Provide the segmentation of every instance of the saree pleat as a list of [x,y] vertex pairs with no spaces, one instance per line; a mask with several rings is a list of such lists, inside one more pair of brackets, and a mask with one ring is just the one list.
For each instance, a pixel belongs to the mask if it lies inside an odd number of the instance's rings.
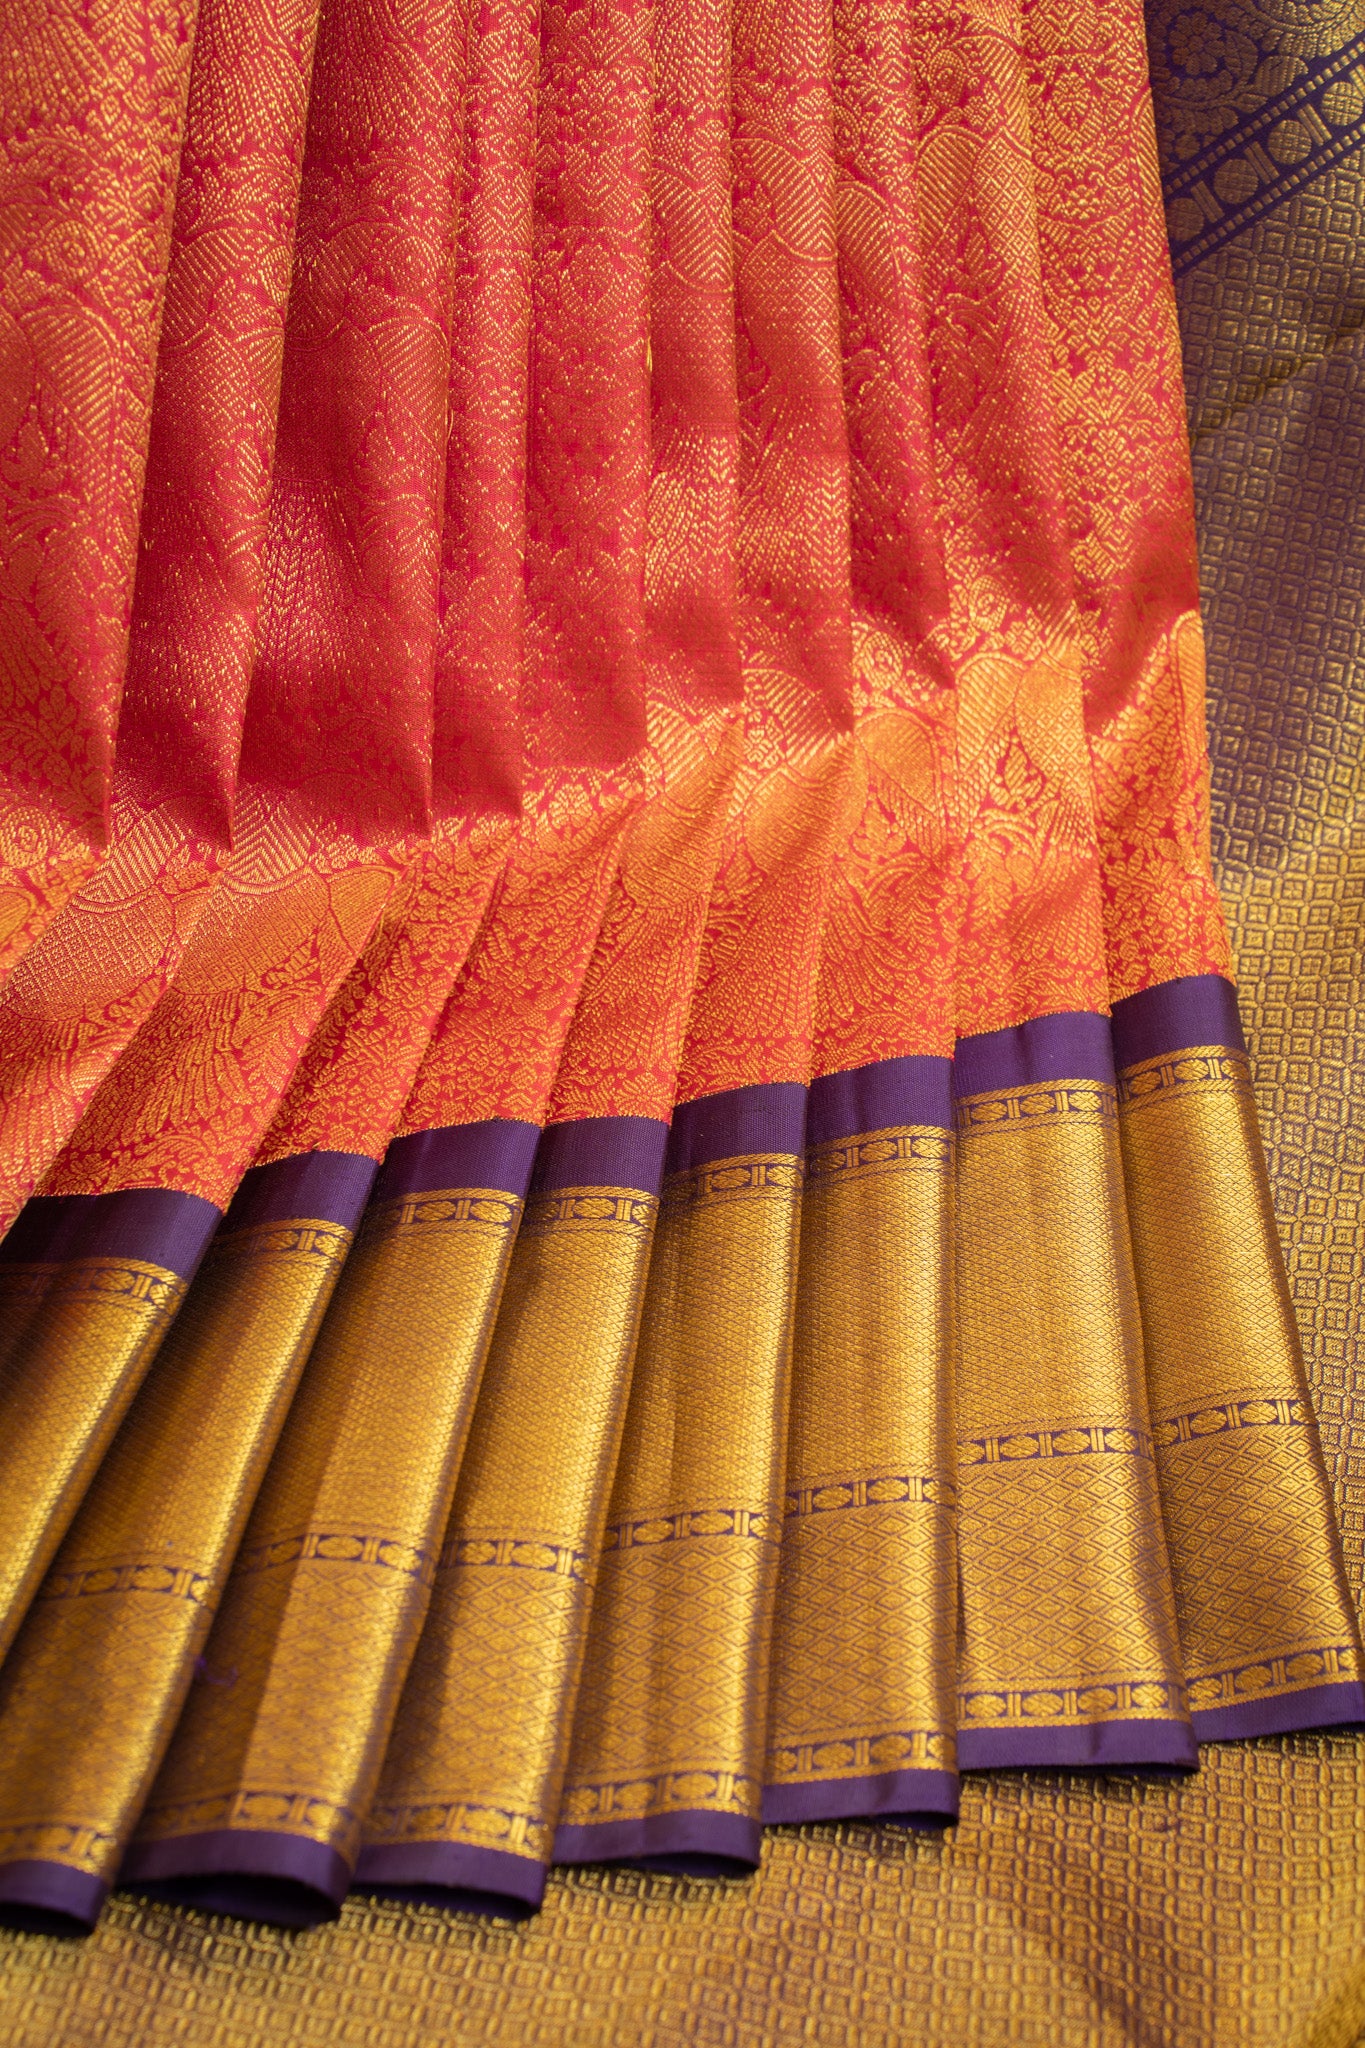
[[6,246],[2,432],[19,459],[9,474],[3,513],[5,717],[4,894],[0,901],[0,974],[9,972],[41,934],[107,847],[114,754],[134,575],[158,329],[194,42],[194,8],[142,9],[136,22],[57,17],[38,6],[21,8],[7,23],[7,56],[0,102],[8,203],[16,208]]
[[[736,601],[746,689],[746,752],[715,888],[683,1058],[622,1450],[612,1491],[554,1855],[558,1862],[626,1855],[708,1868],[757,1860],[772,1610],[775,1597],[805,1104],[819,939],[831,849],[845,825],[851,769],[847,528],[849,489],[838,319],[828,22],[800,11],[783,20],[743,8],[731,20],[733,208],[740,442]],[[779,309],[800,302],[803,322],[784,325]]]
[[242,724],[253,661],[295,220],[317,15],[316,5],[224,7],[211,0],[199,11],[169,253],[140,517],[140,543],[113,766],[108,852],[0,994],[0,1214],[8,1217],[43,1178],[88,1101],[171,980],[230,846]]
[[[438,482],[430,369],[444,366],[442,251],[449,236],[449,207],[435,178],[429,234],[403,240],[409,295],[397,338],[412,347],[412,382],[391,392],[370,357],[366,325],[386,309],[353,302],[325,259],[334,238],[366,234],[382,248],[384,213],[366,222],[375,184],[422,159],[423,108],[409,96],[403,53],[382,38],[345,57],[343,25],[335,14],[323,23],[317,66],[345,75],[324,119],[314,114],[301,186],[298,260],[286,342],[258,653],[243,735],[242,778],[235,813],[236,848],[197,923],[176,974],[122,1060],[102,1081],[46,1181],[47,1201],[96,1199],[101,1220],[84,1219],[103,1253],[132,1202],[137,1262],[105,1271],[94,1293],[64,1266],[49,1276],[48,1301],[63,1304],[57,1355],[43,1352],[30,1328],[26,1359],[12,1362],[3,1398],[24,1411],[42,1372],[62,1387],[100,1334],[108,1294],[141,1301],[139,1336],[125,1351],[59,1427],[47,1428],[40,1468],[61,1476],[57,1496],[21,1461],[8,1485],[51,1555],[98,1449],[107,1443],[168,1325],[144,1304],[193,1277],[209,1203],[221,1210],[248,1165],[304,1045],[367,937],[402,860],[403,833],[420,824],[429,802],[429,763],[411,723],[429,725],[435,594],[429,549],[408,547]],[[407,115],[364,175],[353,165],[348,122],[364,112],[365,86],[403,98]],[[292,585],[330,577],[343,602],[329,628]],[[351,782],[320,766],[310,741],[328,732],[356,761]],[[167,1245],[146,1234],[152,1213],[133,1190],[158,1185]],[[380,650],[392,671],[391,689],[374,701],[365,677]],[[390,437],[381,447],[368,432],[374,407],[382,406]],[[372,589],[352,567],[359,541],[367,541]],[[23,1430],[8,1437],[5,1456],[24,1460]],[[349,475],[332,477],[342,450],[353,458]],[[332,402],[312,403],[318,382]]]
[[595,1561],[625,1406],[679,1061],[737,760],[739,668],[731,599],[737,417],[727,355],[733,325],[725,214],[726,132],[715,78],[725,67],[721,18],[713,8],[682,6],[657,20],[650,335],[653,407],[644,590],[648,797],[626,837],[600,934],[556,1076],[530,1206],[518,1241],[474,1429],[437,1570],[430,1613],[401,1704],[357,1876],[368,1887],[536,1905],[543,1893],[590,1608]]
[[[9,1733],[0,1783],[0,1835],[11,1863],[6,1878],[31,1902],[78,1921],[93,1919],[115,1874],[193,1676],[231,1559],[350,1240],[350,1228],[265,1216],[270,1204],[249,1197],[234,1204],[76,1515],[0,1679],[0,1705]],[[352,1216],[364,1198],[360,1180]]]
[[[224,1702],[196,1693],[154,1790],[125,1875],[204,1900],[241,1899],[301,1923],[335,1911],[350,1880],[403,1680],[418,1639],[520,1214],[535,1131],[545,1115],[558,1052],[579,998],[640,784],[629,750],[642,739],[638,601],[633,625],[628,592],[640,581],[644,340],[638,190],[589,164],[596,182],[542,179],[534,201],[537,246],[566,237],[621,277],[616,348],[586,324],[571,269],[540,269],[541,322],[531,368],[526,544],[528,657],[521,713],[559,753],[528,764],[535,805],[510,856],[496,914],[473,953],[429,1045],[356,1252],[348,1263],[249,1529],[208,1655],[250,1659],[251,1680]],[[588,115],[617,110],[630,34],[564,50],[557,23],[543,37],[539,127],[553,139]],[[623,451],[611,483],[585,526],[578,475],[547,419]],[[521,1063],[477,1071],[478,1038],[520,1022],[527,1035]],[[416,1286],[429,1313],[409,1317],[406,1343],[378,1350],[378,1333]],[[482,1118],[462,1119],[481,1081],[491,1096]],[[479,1149],[491,1156],[480,1179],[465,1178]],[[588,674],[584,640],[608,655]],[[375,1413],[385,1415],[386,1448],[378,1450]],[[521,979],[522,1018],[507,1001]],[[595,110],[583,76],[599,81]],[[441,1097],[447,1073],[459,1092]]]
[[[1138,13],[1126,0],[1058,8],[614,0],[581,8],[205,3],[117,103],[142,119],[136,229],[118,228],[113,147],[78,137],[75,58],[26,21],[19,69],[57,50],[33,220],[79,159],[86,243],[6,290],[0,417],[24,460],[4,473],[17,727],[3,828],[0,1326],[0,1914],[88,1927],[111,1887],[306,1928],[362,1891],[515,1915],[540,1905],[551,1865],[623,1860],[691,1874],[752,1869],[766,1824],[864,1817],[951,1823],[965,1770],[1197,1768],[1200,1742],[1365,1719],[1361,1650],[1274,1232],[1209,845],[1190,479]],[[135,8],[96,66],[122,79]]]
[[[701,744],[657,750],[664,784],[633,822],[555,1084],[465,1461],[436,1572],[432,1603],[395,1726],[357,1877],[370,1886],[496,1894],[534,1906],[542,1895],[591,1598],[592,1573],[623,1417],[655,1218],[671,1095],[734,764],[731,723],[722,716],[713,752]],[[654,1060],[641,1068],[627,1060],[641,1036]]]

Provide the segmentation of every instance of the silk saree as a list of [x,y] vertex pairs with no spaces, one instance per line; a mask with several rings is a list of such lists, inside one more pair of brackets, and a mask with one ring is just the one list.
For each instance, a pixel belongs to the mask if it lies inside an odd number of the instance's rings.
[[765,1828],[832,1821],[951,1827],[975,1773],[1193,1773],[1200,1747],[1365,1719],[1359,1635],[1277,1241],[1212,866],[1190,460],[1140,18],[1131,7],[546,10],[208,5],[195,16],[25,17],[8,81],[15,234],[6,272],[6,905],[0,1724],[0,1905],[20,1924],[86,1928],[120,1889],[295,1928],[333,1917],[347,1894],[506,1915],[536,1911],[555,1865],[717,1876],[754,1867]]

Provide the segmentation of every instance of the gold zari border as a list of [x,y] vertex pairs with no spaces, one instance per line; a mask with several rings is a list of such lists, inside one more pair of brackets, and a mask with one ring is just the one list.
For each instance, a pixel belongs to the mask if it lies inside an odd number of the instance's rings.
[[1068,1079],[959,1098],[955,1106],[955,1123],[959,1135],[975,1135],[1051,1125],[1110,1125],[1117,1117],[1117,1092],[1113,1085],[1088,1079]]
[[677,1812],[724,1813],[751,1820],[760,1809],[762,1788],[758,1779],[728,1769],[686,1768],[646,1776],[594,1783],[577,1783],[565,1797],[559,1819],[566,1825],[589,1825]]
[[1153,1100],[1170,1097],[1174,1094],[1251,1091],[1250,1063],[1245,1055],[1230,1048],[1213,1046],[1184,1048],[1120,1069],[1117,1078],[1119,1108],[1127,1113]]
[[805,1169],[808,1180],[823,1180],[835,1175],[849,1175],[865,1171],[909,1166],[942,1171],[951,1167],[954,1149],[953,1132],[929,1126],[893,1126],[812,1147],[806,1154]]
[[981,1690],[959,1696],[960,1727],[1018,1728],[1051,1725],[1086,1725],[1111,1720],[1185,1718],[1187,1708],[1184,1687],[1172,1681],[1158,1678],[1090,1680],[1065,1685]]
[[766,1760],[766,1782],[772,1785],[859,1778],[918,1769],[950,1772],[956,1769],[956,1731],[928,1728],[892,1729],[870,1734],[816,1738],[796,1744],[780,1744],[769,1749]]
[[58,1263],[0,1265],[0,1299],[52,1302],[69,1298],[96,1297],[102,1302],[158,1310],[167,1322],[174,1315],[188,1287],[185,1279],[164,1267],[131,1259],[89,1258]]

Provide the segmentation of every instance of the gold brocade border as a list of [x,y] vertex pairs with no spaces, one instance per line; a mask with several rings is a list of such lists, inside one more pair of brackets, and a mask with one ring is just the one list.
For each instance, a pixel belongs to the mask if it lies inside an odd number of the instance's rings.
[[75,1822],[19,1823],[0,1829],[0,1865],[23,1860],[33,1860],[54,1863],[107,1879],[111,1861],[119,1846],[117,1837],[107,1831]]
[[493,1849],[538,1863],[548,1862],[553,1845],[554,1825],[545,1819],[513,1808],[457,1799],[452,1801],[424,1800],[402,1805],[378,1805],[372,1810],[365,1839],[389,1846],[409,1842],[448,1842]]
[[430,1578],[436,1555],[428,1546],[383,1532],[309,1529],[239,1552],[233,1569],[235,1578],[311,1560],[341,1565],[357,1565],[393,1571],[421,1579]]
[[992,1464],[1013,1465],[1028,1461],[1078,1456],[1117,1455],[1149,1459],[1155,1454],[1153,1432],[1129,1425],[1079,1424],[1059,1428],[1018,1431],[957,1442],[958,1465],[977,1466]]
[[128,1259],[94,1258],[56,1263],[0,1265],[0,1298],[45,1300],[99,1296],[100,1300],[140,1308],[149,1306],[162,1312],[167,1321],[174,1315],[187,1289],[187,1281],[168,1269],[145,1262]]
[[530,1536],[501,1534],[481,1535],[466,1533],[447,1541],[440,1554],[438,1563],[441,1570],[460,1568],[524,1570],[587,1581],[591,1578],[592,1554],[579,1546]]
[[767,1782],[772,1784],[874,1776],[909,1770],[953,1771],[956,1767],[955,1731],[929,1728],[914,1728],[821,1739],[770,1748],[766,1760]]
[[747,1819],[756,1818],[761,1808],[762,1786],[756,1778],[726,1769],[679,1769],[645,1777],[576,1785],[566,1796],[560,1818],[567,1825],[588,1825],[680,1811],[724,1813]]
[[1326,1684],[1356,1682],[1359,1676],[1358,1652],[1352,1644],[1336,1644],[1303,1649],[1294,1653],[1220,1671],[1191,1676],[1187,1687],[1191,1707],[1203,1711]]
[[808,1481],[786,1491],[785,1518],[818,1516],[838,1511],[908,1504],[926,1505],[951,1509],[957,1506],[957,1488],[951,1480],[930,1475],[896,1473],[851,1476]]
[[1067,1724],[1088,1725],[1098,1721],[1184,1718],[1187,1706],[1184,1687],[1163,1679],[1123,1679],[1079,1682],[1065,1686],[985,1690],[959,1695],[959,1726],[1004,1728]]
[[811,1148],[806,1155],[805,1168],[808,1180],[823,1179],[836,1174],[850,1174],[859,1170],[909,1165],[943,1170],[952,1164],[954,1141],[952,1132],[929,1126],[900,1126],[881,1129]]
[[603,1552],[650,1548],[686,1539],[734,1537],[778,1543],[781,1539],[782,1517],[772,1503],[764,1503],[679,1510],[663,1510],[651,1515],[636,1516],[607,1527],[603,1542]]
[[1218,1434],[1276,1427],[1308,1427],[1311,1411],[1303,1398],[1268,1396],[1247,1397],[1209,1405],[1162,1420],[1153,1426],[1153,1438],[1157,1448],[1163,1450],[1184,1443],[1205,1441]]
[[501,1189],[459,1188],[408,1194],[371,1207],[363,1220],[360,1235],[364,1241],[400,1229],[440,1226],[475,1222],[511,1231],[519,1222],[523,1205],[520,1197]]
[[787,1195],[801,1188],[804,1178],[802,1161],[790,1153],[738,1157],[710,1163],[669,1176],[664,1182],[661,1200],[670,1207],[725,1200],[737,1196],[771,1191]]
[[163,1840],[225,1829],[296,1834],[310,1839],[332,1842],[356,1837],[361,1822],[353,1810],[312,1794],[269,1787],[253,1787],[147,1809],[138,1832],[142,1841]]
[[300,1218],[279,1220],[247,1227],[211,1241],[200,1271],[224,1257],[273,1253],[294,1253],[312,1255],[324,1260],[344,1258],[351,1245],[353,1233],[347,1227],[313,1219]]
[[65,1572],[50,1574],[35,1596],[35,1603],[98,1596],[108,1594],[147,1593],[204,1604],[210,1598],[215,1582],[214,1575],[190,1565],[172,1563],[162,1559],[137,1558],[104,1562]]
[[561,1229],[567,1225],[604,1225],[633,1227],[641,1233],[651,1230],[658,1205],[656,1198],[636,1190],[596,1187],[557,1189],[533,1198],[527,1203],[522,1225],[523,1231],[553,1228]]
[[1115,1086],[1087,1079],[1067,1079],[960,1098],[954,1107],[958,1134],[994,1132],[1050,1125],[1108,1125],[1117,1119],[1117,1098]]
[[1118,1070],[1117,1082],[1119,1108],[1127,1112],[1156,1099],[1169,1099],[1173,1094],[1251,1092],[1250,1064],[1244,1054],[1229,1048],[1216,1046],[1183,1048]]

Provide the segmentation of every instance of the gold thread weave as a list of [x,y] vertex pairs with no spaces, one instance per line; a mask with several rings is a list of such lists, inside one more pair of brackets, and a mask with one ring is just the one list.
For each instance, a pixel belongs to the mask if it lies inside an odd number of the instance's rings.
[[953,1199],[952,1138],[944,1131],[903,1126],[824,1146],[809,1153],[801,1225],[783,1543],[773,1641],[772,1699],[765,1776],[772,1785],[806,1784],[896,1770],[955,1767],[957,1597],[950,1310]]
[[503,1191],[463,1189],[395,1200],[372,1211],[345,1266],[255,1506],[203,1658],[136,1835],[143,1842],[225,1828],[263,1828],[310,1837],[352,1860],[404,1676],[425,1611],[430,1579],[521,1205]]
[[1360,1677],[1361,1656],[1278,1242],[1245,1058],[1220,1048],[1195,1048],[1130,1067],[1120,1077],[1123,1156],[1163,1510],[1170,1541],[1182,1650],[1192,1707],[1209,1709]]
[[557,1190],[531,1202],[517,1244],[421,1643],[402,1699],[366,1837],[376,1847],[437,1841],[493,1849],[545,1863],[549,1856],[590,1604],[592,1575],[627,1396],[658,1202],[634,1189],[588,1187]]
[[164,1267],[126,1258],[92,1257],[62,1263],[0,1267],[0,1505],[0,1658],[8,1651],[30,1601],[185,1295],[184,1280]]
[[663,1193],[630,1402],[610,1509],[560,1819],[575,1826],[695,1810],[756,1819],[761,1799],[771,1621],[781,1525],[781,1495],[802,1166],[795,1157],[773,1154],[738,1157],[670,1177]]
[[958,1105],[957,1231],[960,1542],[963,1618],[959,1725],[998,1730],[1183,1716],[1182,1669],[1148,1418],[1137,1288],[1130,1262],[1114,1089],[1095,1082],[1062,1081],[1042,1087],[982,1094]]
[[0,1862],[37,1854],[111,1880],[178,1713],[243,1524],[350,1241],[350,1231],[318,1220],[296,1219],[240,1230],[216,1241],[86,1495],[0,1676]]

